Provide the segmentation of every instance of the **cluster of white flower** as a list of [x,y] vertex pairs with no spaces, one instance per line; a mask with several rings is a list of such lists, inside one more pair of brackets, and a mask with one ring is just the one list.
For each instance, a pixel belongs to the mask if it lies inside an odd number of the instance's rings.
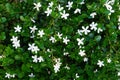
[[12,74],[12,75],[8,73],[6,73],[5,78],[11,79],[9,78],[15,78],[15,74]]
[[115,0],[107,0],[105,4],[104,4],[108,11],[109,10],[110,11],[109,15],[112,15],[110,14],[116,12],[114,11],[112,5],[114,5]]
[[28,51],[29,49],[32,53],[33,52],[37,53],[40,49],[39,50],[38,46],[35,46],[35,43],[31,43],[33,44],[28,44],[29,46]]
[[14,46],[16,50],[19,46],[20,48],[20,40],[18,40],[18,37],[12,36],[11,42],[12,40],[13,48]]
[[62,63],[60,62],[60,58],[55,58],[54,60],[55,64],[53,65],[55,73],[58,73],[56,72],[60,71],[60,67]]
[[37,63],[40,62],[44,62],[44,60],[42,56],[37,57],[37,55],[33,55],[35,56],[32,56],[33,60],[33,62]]

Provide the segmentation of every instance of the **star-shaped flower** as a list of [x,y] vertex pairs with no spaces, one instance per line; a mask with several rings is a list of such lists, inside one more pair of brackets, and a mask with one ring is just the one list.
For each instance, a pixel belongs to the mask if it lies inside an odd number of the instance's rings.
[[52,13],[52,9],[50,9],[49,6],[45,12],[47,15],[48,16]]
[[62,11],[64,8],[59,5],[57,7],[58,11]]
[[77,38],[78,44],[79,45],[83,45],[84,43],[83,44],[84,38],[81,39]]
[[100,28],[98,28],[97,31],[97,33],[103,32],[104,31]]
[[12,41],[14,42],[18,40],[18,37],[16,36],[12,36],[11,42]]
[[107,63],[111,63],[111,59],[109,57],[107,60]]
[[86,55],[85,50],[80,50],[79,53],[80,56],[82,57]]
[[81,13],[81,9],[77,8],[74,12],[74,14],[80,13],[79,14]]
[[40,35],[38,36],[43,37],[44,33],[45,34],[43,30],[39,30],[37,35]]
[[39,2],[37,3],[33,3],[35,7],[33,8],[38,10],[36,11],[39,11],[40,6],[41,8],[41,3]]
[[97,16],[96,12],[94,12],[89,15],[93,18],[95,18],[96,14]]
[[85,26],[82,26],[82,30],[85,35],[86,35],[91,31],[87,28],[89,28],[89,26],[83,27]]
[[55,38],[51,36],[49,40],[53,43],[57,42],[56,41],[56,39]]
[[90,25],[91,28],[89,29],[96,31],[97,30],[97,26],[98,24],[94,22],[93,21]]
[[28,76],[32,78],[36,76],[32,73],[28,75]]
[[38,62],[43,62],[44,60],[42,56],[40,56],[36,59],[38,59]]
[[29,33],[35,33],[36,29],[37,30],[39,29],[35,27],[37,26],[32,26],[34,27],[30,27],[31,32]]
[[59,13],[61,14],[61,18],[66,19],[67,19],[67,18],[69,15],[69,13],[66,13],[64,9],[63,13]]
[[38,46],[35,46],[35,43],[31,43],[33,44],[28,44],[29,48],[27,49],[30,50],[32,52],[33,52],[37,53],[39,50]]
[[64,39],[63,37],[63,43],[67,44],[69,44],[67,43],[71,41],[67,38],[67,35]]
[[57,35],[59,39],[62,39],[62,33],[61,35],[58,31]]
[[53,6],[53,2],[50,2],[48,7],[52,7]]
[[17,32],[21,32],[22,26],[21,28],[18,24],[17,27],[14,27],[16,33]]
[[104,66],[104,62],[99,60],[98,61],[97,65],[100,67]]
[[73,2],[68,1],[68,5],[65,6],[69,8],[67,9],[70,10],[72,8]]
[[14,46],[17,50],[18,47],[20,47],[20,40],[16,40],[18,41],[13,42],[13,48]]

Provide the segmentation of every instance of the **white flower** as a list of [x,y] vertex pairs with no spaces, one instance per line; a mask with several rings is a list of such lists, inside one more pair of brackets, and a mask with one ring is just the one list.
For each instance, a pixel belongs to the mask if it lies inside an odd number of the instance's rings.
[[97,26],[98,24],[94,22],[93,21],[90,25],[91,28],[89,29],[96,31],[97,30]]
[[5,78],[6,78],[10,79],[11,77],[12,76],[8,73],[6,73]]
[[15,46],[16,50],[19,46],[20,48],[20,40],[18,40],[18,37],[12,36],[12,39],[11,40],[14,48]]
[[99,60],[98,61],[97,65],[100,67],[104,66],[104,62]]
[[84,62],[88,62],[88,58],[86,56],[84,59]]
[[84,0],[81,2],[80,3],[81,5],[85,4]]
[[16,36],[17,37],[13,36],[12,37],[11,41],[15,42],[16,41],[18,40],[18,37]]
[[37,3],[33,3],[35,7],[33,8],[38,10],[36,11],[39,11],[40,6],[41,8],[41,3],[39,2]]
[[77,74],[79,73],[76,73],[75,77],[76,75],[76,79],[77,78],[81,77]]
[[28,76],[32,78],[36,76],[32,73],[28,75]]
[[67,10],[70,10],[72,8],[73,2],[68,1],[68,5],[65,6],[69,9]]
[[47,9],[45,12],[47,15],[48,16],[52,13],[52,9],[48,8]]
[[35,56],[32,56],[33,60],[33,62],[37,63],[38,62],[43,62],[44,60],[42,56],[37,57],[37,55],[33,55]]
[[29,48],[27,49],[30,50],[32,52],[33,52],[37,53],[39,50],[39,49],[36,45],[35,47],[35,43],[31,43],[33,44],[28,44]]
[[120,76],[120,72],[119,71],[117,75]]
[[59,13],[61,14],[61,18],[66,19],[67,19],[67,18],[69,15],[69,13],[66,13],[64,9],[63,13]]
[[84,43],[83,44],[84,38],[81,39],[77,38],[78,44],[79,45],[83,45]]
[[107,60],[107,63],[111,63],[111,59],[109,57]]
[[14,74],[10,76],[13,78],[15,78],[15,74]]
[[20,40],[16,40],[18,41],[13,42],[13,48],[14,46],[17,50],[18,47],[20,47]]
[[86,35],[91,31],[87,29],[90,27],[88,26],[84,27],[83,25],[82,28],[84,30],[82,30],[85,35]]
[[57,42],[56,41],[56,39],[55,38],[51,36],[49,40],[53,43]]
[[52,67],[54,67],[55,74],[56,73],[59,71],[60,71],[60,67],[62,63],[60,62],[60,58],[56,59],[55,60],[56,64]]
[[64,39],[63,37],[63,43],[67,44],[69,44],[67,43],[71,41],[67,38],[67,35]]
[[86,55],[85,50],[80,50],[79,53],[80,56],[82,57]]
[[62,39],[62,33],[61,35],[58,31],[57,35],[59,39]]
[[69,69],[71,68],[66,65],[64,68],[68,70],[71,70]]
[[69,54],[68,52],[64,52],[63,56],[64,54],[65,56]]
[[33,55],[35,56],[32,56],[33,60],[33,62],[37,63],[38,61],[37,55]]
[[45,34],[43,30],[39,30],[37,35],[40,35],[38,36],[43,37],[44,33]]
[[44,60],[42,56],[40,56],[36,59],[38,59],[38,62],[44,62]]
[[97,31],[97,33],[103,32],[104,31],[100,28],[98,28]]
[[94,12],[89,15],[93,18],[95,18],[96,14],[97,16],[96,12]]
[[18,24],[17,27],[14,27],[16,33],[17,32],[21,32],[22,26],[21,28]]
[[48,7],[52,7],[53,6],[53,2],[50,2]]
[[62,11],[64,8],[59,5],[57,7],[58,11]]
[[39,29],[35,27],[37,26],[32,26],[34,27],[30,27],[31,32],[29,33],[35,33],[36,29],[37,30]]
[[74,14],[79,13],[80,14],[81,13],[81,9],[77,8],[74,12]]

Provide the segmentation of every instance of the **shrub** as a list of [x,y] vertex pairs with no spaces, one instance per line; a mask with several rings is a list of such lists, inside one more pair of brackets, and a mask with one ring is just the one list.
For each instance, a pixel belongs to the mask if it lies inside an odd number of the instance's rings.
[[120,7],[119,0],[69,0],[71,1],[63,0],[6,0],[1,0],[0,3],[0,43],[0,79],[2,80],[6,79],[15,80],[69,80],[117,80],[120,75],[119,63],[120,51],[119,46],[120,48],[119,34],[120,36]]

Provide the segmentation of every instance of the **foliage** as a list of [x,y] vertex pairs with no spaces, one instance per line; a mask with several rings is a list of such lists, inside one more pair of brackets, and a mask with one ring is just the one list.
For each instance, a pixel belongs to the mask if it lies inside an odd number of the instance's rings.
[[119,39],[120,33],[120,7],[119,0],[69,0],[71,1],[63,0],[0,0],[0,80],[8,80],[6,79],[15,80],[118,80],[120,75],[120,37]]

